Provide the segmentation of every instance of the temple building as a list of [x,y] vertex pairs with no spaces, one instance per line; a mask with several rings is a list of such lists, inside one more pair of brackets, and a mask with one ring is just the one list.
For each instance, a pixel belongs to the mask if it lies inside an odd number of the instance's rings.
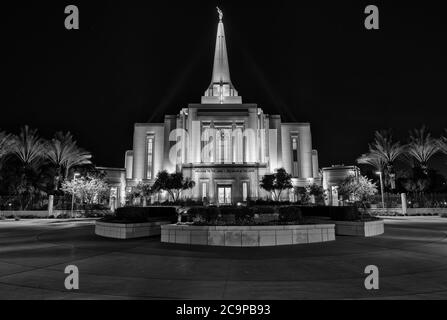
[[[133,149],[125,153],[125,172],[117,175],[116,195],[120,203],[124,201],[123,193],[128,192],[140,182],[153,183],[158,173],[163,170],[170,172],[182,172],[185,178],[189,178],[195,181],[195,188],[183,192],[182,196],[196,200],[206,199],[209,203],[220,205],[234,204],[252,199],[268,198],[269,194],[260,188],[259,183],[264,174],[274,173],[278,168],[283,168],[293,176],[293,185],[304,186],[315,179],[319,179],[318,154],[312,147],[311,127],[309,123],[298,123],[282,122],[281,115],[267,115],[257,104],[245,103],[230,79],[230,71],[222,13],[219,13],[213,68],[210,85],[206,89],[199,103],[188,104],[175,115],[165,115],[163,123],[136,123],[134,128]],[[293,192],[283,193],[286,200],[293,200],[295,196]]]

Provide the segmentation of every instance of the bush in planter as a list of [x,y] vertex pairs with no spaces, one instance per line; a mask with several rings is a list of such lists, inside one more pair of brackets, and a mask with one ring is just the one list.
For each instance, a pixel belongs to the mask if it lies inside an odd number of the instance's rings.
[[247,201],[247,205],[250,207],[255,206],[268,206],[272,207],[273,206],[290,205],[290,201],[276,201],[270,200],[258,199],[254,201],[253,200]]
[[254,216],[252,212],[249,208],[245,207],[237,207],[233,210],[235,217],[236,223],[241,224],[249,223],[253,221],[253,216]]
[[193,207],[188,210],[188,221],[193,222],[213,224],[235,224],[233,223],[243,224],[252,221],[253,215],[251,211],[246,207],[232,207]]
[[214,223],[218,220],[220,213],[219,208],[215,207],[193,207],[189,209],[187,213],[188,217],[188,222],[195,222],[197,221],[209,223]]
[[361,216],[359,211],[357,207],[355,206],[341,206],[339,207],[330,207],[331,217],[332,220],[341,221],[354,221],[360,219]]
[[301,211],[303,216],[327,217],[333,220],[344,221],[352,221],[360,219],[360,214],[358,208],[355,206],[301,206]]
[[256,206],[254,207],[250,207],[249,209],[253,215],[258,214],[258,215],[267,214],[273,214],[278,212],[278,207],[270,206]]
[[280,207],[279,210],[279,220],[282,222],[291,223],[289,222],[294,222],[299,223],[303,218],[301,210],[301,208],[297,206],[286,206],[284,207]]
[[155,219],[155,218],[168,220],[173,222],[177,221],[177,213],[175,207],[158,207],[151,206],[147,207],[122,207],[117,209],[115,213],[115,219],[120,220],[128,221],[143,222]]

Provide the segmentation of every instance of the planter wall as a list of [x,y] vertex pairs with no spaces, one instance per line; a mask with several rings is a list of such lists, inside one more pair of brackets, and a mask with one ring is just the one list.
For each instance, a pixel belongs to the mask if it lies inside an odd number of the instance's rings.
[[335,229],[336,235],[360,236],[367,237],[376,236],[384,233],[384,220],[379,220],[377,221],[360,222],[344,221],[335,221]]
[[266,226],[199,226],[177,225],[170,224],[161,226],[161,242],[194,245],[224,246],[235,247],[249,247],[270,246],[300,244],[322,242],[335,240],[335,224],[330,224],[308,225]]
[[[447,214],[447,208],[407,208],[406,211],[405,215],[411,216],[424,215],[443,215]],[[386,208],[384,209],[380,208],[376,208],[374,209],[368,209],[368,213],[372,214],[373,215],[392,215],[390,216],[399,215],[404,215],[402,208]]]
[[160,227],[161,225],[170,223],[169,221],[141,223],[128,224],[114,223],[96,221],[95,229],[95,233],[100,236],[111,238],[122,239],[126,239],[139,238],[160,235],[161,232]]

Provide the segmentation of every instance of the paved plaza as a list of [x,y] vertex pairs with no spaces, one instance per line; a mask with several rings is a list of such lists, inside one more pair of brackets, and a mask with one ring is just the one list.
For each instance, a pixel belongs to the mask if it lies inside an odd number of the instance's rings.
[[[423,217],[399,218],[386,218],[385,234],[374,238],[365,238],[338,236],[335,242],[276,247],[244,248],[189,246],[160,243],[159,237],[135,240],[117,240],[101,238],[94,234],[94,220],[70,221],[44,220],[0,221],[0,299],[240,299],[447,299],[447,218]],[[369,265],[377,265],[380,273],[380,290],[367,291],[364,286],[364,268]],[[68,291],[64,286],[66,265],[77,265],[80,276],[80,290]]]

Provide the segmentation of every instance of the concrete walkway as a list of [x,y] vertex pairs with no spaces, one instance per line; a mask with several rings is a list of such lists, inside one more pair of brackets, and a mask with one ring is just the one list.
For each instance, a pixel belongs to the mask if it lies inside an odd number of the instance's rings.
[[[386,230],[384,235],[372,238],[338,237],[335,242],[279,247],[249,248],[195,247],[159,243],[159,237],[137,240],[114,240],[101,238],[94,235],[93,221],[60,221],[48,220],[0,221],[0,299],[219,299],[398,299],[447,299],[447,219],[435,217],[408,217],[404,219],[391,217],[386,220]],[[76,265],[80,272],[80,289],[76,291],[67,291],[64,286],[64,268],[71,264]],[[376,265],[380,271],[380,290],[369,291],[364,288],[364,270],[367,265]]]

